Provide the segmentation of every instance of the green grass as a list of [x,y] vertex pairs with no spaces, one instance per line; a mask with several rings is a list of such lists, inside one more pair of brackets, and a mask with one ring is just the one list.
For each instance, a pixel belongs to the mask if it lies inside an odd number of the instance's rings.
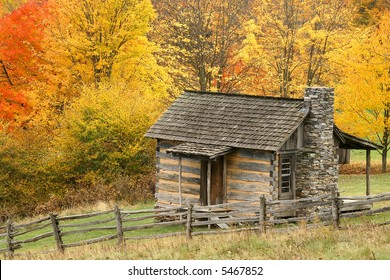
[[[366,176],[361,174],[357,175],[339,175],[339,190],[342,196],[357,196],[366,194]],[[370,174],[370,186],[371,194],[378,194],[383,193],[390,192],[390,172],[385,174]]]
[[68,249],[63,254],[54,252],[43,255],[22,255],[17,258],[24,259],[61,259],[65,260],[72,259],[104,259],[124,260],[139,259],[164,260],[168,259],[177,260],[235,259],[250,260],[270,259],[275,260],[300,260],[324,259],[335,260],[346,259],[351,260],[360,259],[364,260],[375,259],[390,260],[390,227],[374,227],[366,225],[345,230],[336,231],[329,227],[308,230],[302,227],[293,232],[285,233],[276,233],[270,232],[260,235],[255,232],[230,233],[226,234],[209,236],[198,236],[189,241],[183,237],[165,238],[153,240],[130,241],[120,245],[116,245],[107,242],[86,246]]
[[[351,150],[351,162],[365,162],[366,160],[366,151],[364,150]],[[380,153],[378,151],[374,150],[375,151],[371,151],[370,155],[372,163],[381,163],[382,159],[382,157]],[[388,160],[389,162],[389,159]]]

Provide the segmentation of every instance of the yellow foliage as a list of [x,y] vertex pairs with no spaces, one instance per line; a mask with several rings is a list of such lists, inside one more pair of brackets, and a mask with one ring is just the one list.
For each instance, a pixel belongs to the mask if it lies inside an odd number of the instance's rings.
[[384,146],[388,149],[389,141],[390,121],[389,117],[390,105],[390,70],[390,21],[389,12],[385,12],[378,25],[368,28],[365,32],[357,34],[344,49],[334,54],[333,59],[339,65],[341,78],[339,82],[334,85],[337,93],[335,102],[336,110],[335,121],[343,129],[358,136],[365,137]]

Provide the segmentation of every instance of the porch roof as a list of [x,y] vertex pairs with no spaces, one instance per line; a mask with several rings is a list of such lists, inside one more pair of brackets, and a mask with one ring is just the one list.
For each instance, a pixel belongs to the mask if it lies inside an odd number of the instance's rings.
[[340,143],[339,147],[345,149],[354,149],[373,150],[379,150],[383,148],[382,146],[367,140],[349,134],[345,132],[340,129],[335,125],[334,128],[334,132],[339,139],[341,143]]
[[195,157],[209,159],[214,159],[219,156],[229,153],[233,148],[231,147],[216,145],[212,145],[186,142],[173,147],[168,149],[166,153],[171,153],[175,156]]

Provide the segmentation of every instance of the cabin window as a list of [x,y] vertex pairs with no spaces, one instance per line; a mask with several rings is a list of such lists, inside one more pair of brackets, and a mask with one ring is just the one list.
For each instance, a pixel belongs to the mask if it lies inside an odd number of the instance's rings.
[[295,159],[294,155],[281,155],[280,158],[280,168],[279,177],[280,175],[279,184],[279,198],[282,199],[293,199],[294,197],[294,174],[295,164],[294,159]]

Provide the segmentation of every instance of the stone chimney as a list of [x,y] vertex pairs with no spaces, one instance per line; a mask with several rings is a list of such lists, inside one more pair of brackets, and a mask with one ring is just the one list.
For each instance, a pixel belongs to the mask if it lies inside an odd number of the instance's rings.
[[338,186],[338,157],[337,148],[334,143],[333,133],[334,123],[334,91],[332,88],[318,87],[310,87],[305,90],[304,99],[304,106],[307,107],[310,105],[310,112],[304,123],[304,148],[298,152],[296,160],[296,197],[301,198],[329,193],[331,192],[331,189]]

